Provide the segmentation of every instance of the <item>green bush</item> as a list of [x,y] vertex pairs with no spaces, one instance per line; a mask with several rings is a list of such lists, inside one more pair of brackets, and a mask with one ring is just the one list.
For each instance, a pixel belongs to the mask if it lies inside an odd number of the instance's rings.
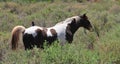
[[[120,18],[119,8],[120,4],[116,1],[100,0],[100,2],[85,2],[86,0],[82,3],[79,3],[71,0],[67,0],[64,2],[62,2],[66,0],[56,0],[53,3],[44,1],[45,2],[40,2],[43,0],[13,0],[5,0],[8,2],[0,2],[0,64],[119,64],[120,62],[120,46],[119,48],[120,42],[120,33],[119,35],[120,29],[120,24],[119,26],[120,20],[119,16]],[[91,32],[88,31],[82,28],[79,29],[75,34],[72,44],[67,43],[63,46],[59,45],[57,41],[49,47],[45,46],[45,49],[40,49],[35,47],[33,50],[26,50],[28,51],[23,50],[24,47],[21,48],[15,51],[12,51],[10,47],[11,31],[14,27],[14,26],[21,25],[25,26],[26,28],[30,26],[31,26],[31,22],[34,21],[36,25],[41,26],[49,27],[52,26],[61,21],[63,21],[67,18],[72,16],[85,14],[83,13],[87,13],[88,18],[92,24],[94,28],[95,31]]]

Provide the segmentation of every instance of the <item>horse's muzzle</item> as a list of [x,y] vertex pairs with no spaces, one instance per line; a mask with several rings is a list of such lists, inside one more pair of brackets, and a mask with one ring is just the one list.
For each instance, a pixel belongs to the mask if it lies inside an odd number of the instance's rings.
[[95,30],[91,27],[90,29],[89,27],[89,31],[92,32]]

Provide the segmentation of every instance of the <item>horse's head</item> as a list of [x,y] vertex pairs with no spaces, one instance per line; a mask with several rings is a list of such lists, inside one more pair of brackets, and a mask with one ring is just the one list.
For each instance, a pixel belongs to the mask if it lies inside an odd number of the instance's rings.
[[84,14],[78,17],[80,18],[76,20],[77,25],[80,27],[82,27],[90,31],[93,31],[92,25],[91,25],[90,21],[89,21],[87,16],[85,15],[87,14]]

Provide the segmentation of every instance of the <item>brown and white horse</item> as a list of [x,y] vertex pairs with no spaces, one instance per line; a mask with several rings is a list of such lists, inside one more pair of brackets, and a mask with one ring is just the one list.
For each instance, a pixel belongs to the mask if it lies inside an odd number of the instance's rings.
[[92,26],[86,15],[87,14],[84,14],[80,16],[75,16],[68,18],[65,20],[61,22],[56,24],[55,26],[47,28],[43,27],[36,26],[32,26],[28,28],[24,29],[26,28],[22,26],[17,26],[13,29],[12,34],[12,41],[11,39],[12,49],[14,50],[16,49],[18,45],[18,41],[21,33],[23,40],[23,42],[25,47],[25,51],[27,49],[31,49],[35,46],[37,46],[39,48],[43,48],[43,45],[46,40],[48,45],[49,44],[50,44],[56,40],[57,40],[61,43],[60,44],[64,45],[66,42],[71,43],[72,43],[73,39],[73,37],[75,33],[78,29],[79,27],[83,27],[88,30],[92,31]]

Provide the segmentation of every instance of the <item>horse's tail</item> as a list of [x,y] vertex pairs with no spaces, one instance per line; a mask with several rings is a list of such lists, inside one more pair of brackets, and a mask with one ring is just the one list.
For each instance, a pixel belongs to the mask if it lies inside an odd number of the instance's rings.
[[21,36],[21,39],[24,31],[25,31],[25,27],[23,26],[17,26],[13,28],[12,32],[11,45],[12,50],[16,50],[17,46],[18,48],[18,43],[20,39]]

